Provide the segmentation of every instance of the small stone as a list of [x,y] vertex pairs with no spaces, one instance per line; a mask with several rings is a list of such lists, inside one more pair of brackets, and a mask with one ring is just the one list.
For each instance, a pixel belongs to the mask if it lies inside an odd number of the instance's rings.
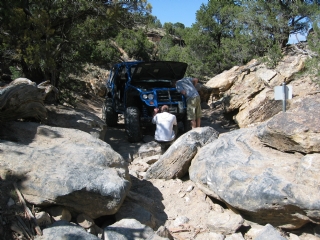
[[189,218],[188,218],[184,216],[180,216],[176,218],[173,224],[175,225],[173,226],[177,226],[188,223],[189,222]]
[[187,189],[187,190],[185,191],[190,192],[193,190],[194,186],[190,185]]
[[146,172],[138,172],[138,174],[139,178],[144,179],[146,175]]
[[166,238],[172,240],[174,239],[169,230],[164,226],[160,226],[156,232],[157,235],[163,238]]
[[300,238],[296,235],[292,233],[289,233],[289,239],[292,240],[300,240]]
[[51,224],[52,222],[50,216],[47,212],[42,211],[42,212],[35,213],[35,216],[37,224],[41,227],[47,226]]
[[79,214],[77,217],[77,223],[82,227],[86,229],[87,229],[94,225],[94,223],[93,219],[91,219],[88,215],[84,214]]

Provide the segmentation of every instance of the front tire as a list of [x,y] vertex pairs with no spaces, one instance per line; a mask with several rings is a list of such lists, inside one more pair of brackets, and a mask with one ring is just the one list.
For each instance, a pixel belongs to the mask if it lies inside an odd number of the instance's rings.
[[102,109],[102,113],[103,119],[106,122],[107,126],[112,127],[116,126],[118,121],[118,115],[114,110],[112,106],[112,101],[111,99],[107,99],[104,104]]
[[130,142],[138,142],[142,139],[142,135],[140,125],[140,112],[138,108],[134,107],[128,107],[125,111],[125,128],[129,143]]

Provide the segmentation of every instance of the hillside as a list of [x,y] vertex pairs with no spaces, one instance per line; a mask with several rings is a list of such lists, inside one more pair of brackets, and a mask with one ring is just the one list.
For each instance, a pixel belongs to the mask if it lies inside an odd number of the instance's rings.
[[[20,188],[34,213],[44,210],[49,212],[50,206],[45,207],[32,203],[40,192],[40,199],[47,197],[48,192],[43,189],[38,189],[39,193],[34,193],[42,179],[48,179],[45,184],[55,184],[57,177],[64,177],[69,190],[77,192],[76,187],[94,172],[81,172],[101,163],[104,167],[94,168],[97,172],[117,166],[111,172],[120,171],[115,175],[124,177],[123,182],[129,176],[132,186],[123,196],[121,207],[115,207],[115,213],[94,218],[95,225],[102,229],[107,225],[119,224],[124,219],[133,218],[156,231],[164,226],[170,233],[171,239],[258,239],[259,234],[270,235],[270,230],[279,239],[318,239],[319,222],[317,214],[320,208],[317,204],[318,194],[316,190],[319,179],[317,175],[319,149],[318,145],[319,137],[318,120],[320,105],[318,100],[319,86],[312,81],[313,77],[302,70],[309,53],[302,48],[298,51],[288,47],[287,53],[275,68],[269,68],[262,62],[254,59],[244,66],[236,66],[212,78],[205,84],[198,86],[200,90],[212,91],[207,101],[203,102],[201,128],[180,136],[177,140],[166,152],[162,152],[161,147],[153,141],[153,130],[144,131],[144,141],[134,144],[127,142],[122,117],[115,128],[104,128],[101,124],[101,110],[103,97],[99,96],[100,88],[89,85],[95,82],[102,82],[106,73],[94,68],[94,73],[83,78],[89,88],[85,91],[74,93],[76,107],[46,105],[50,117],[45,124],[37,125],[33,122],[3,123],[0,134],[1,164],[1,203],[1,216],[2,222],[0,232],[6,239],[18,239],[19,233],[16,227],[11,231],[13,223],[20,224],[18,215],[28,224],[12,184],[17,178],[25,182],[24,188]],[[78,212],[74,208],[80,209],[93,216],[100,215],[93,205],[98,205],[99,199],[92,204],[91,196],[83,209],[72,204],[83,201],[87,193],[83,192],[82,197],[76,199],[59,201],[67,194],[62,194],[53,201],[71,211],[72,222],[76,222]],[[287,104],[287,113],[282,113],[282,102],[274,100],[273,89],[284,81],[293,87],[293,97]],[[162,169],[169,169],[184,173],[182,177],[173,179],[149,178],[159,173],[164,174],[171,172]],[[105,180],[99,183],[98,178],[107,177],[102,174],[98,177],[93,175],[91,181],[102,186],[102,192],[110,187]],[[70,168],[78,174],[59,174]],[[177,166],[179,162],[187,162],[188,169]],[[97,130],[103,135],[103,141],[97,139]],[[19,168],[9,169],[14,160]],[[44,233],[51,234],[50,229],[43,227]],[[89,157],[94,154],[99,161]],[[21,152],[20,157],[16,158],[16,152]],[[49,190],[55,192],[61,190],[57,188]],[[26,162],[20,166],[22,157]],[[99,155],[104,150],[109,153]],[[32,188],[27,185],[35,184]],[[263,205],[257,201],[264,201]],[[180,157],[178,162],[175,157]]]

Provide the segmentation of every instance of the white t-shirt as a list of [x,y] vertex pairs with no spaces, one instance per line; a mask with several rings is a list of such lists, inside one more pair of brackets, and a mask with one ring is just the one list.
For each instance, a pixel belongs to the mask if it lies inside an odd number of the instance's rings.
[[152,120],[152,123],[156,124],[155,139],[155,140],[160,141],[172,141],[175,137],[175,133],[173,129],[173,125],[177,125],[177,123],[176,116],[170,113],[166,112],[162,112],[155,115]]

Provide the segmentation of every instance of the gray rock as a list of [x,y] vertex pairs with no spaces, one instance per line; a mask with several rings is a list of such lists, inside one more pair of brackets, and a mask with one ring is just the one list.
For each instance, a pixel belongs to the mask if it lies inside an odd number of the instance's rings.
[[[282,101],[274,100],[274,90],[269,88],[265,88],[260,92],[250,101],[248,101],[242,105],[234,119],[238,124],[240,128],[251,126],[249,125],[260,123],[265,121],[282,111],[283,108]],[[288,107],[290,106],[289,101],[286,106]]]
[[64,206],[80,213],[85,213],[93,218],[105,215],[114,214],[120,207],[131,185],[127,164],[119,154],[114,151],[108,144],[82,131],[73,129],[51,127],[29,122],[11,122],[3,125],[0,130],[0,147],[1,151],[0,160],[1,177],[17,176],[20,180],[19,187],[27,202],[37,205],[47,206],[52,204]]
[[90,228],[95,224],[93,219],[88,216],[89,215],[83,214],[79,214],[77,217],[77,223],[82,227],[86,229]]
[[320,154],[313,154],[307,155],[301,158],[301,155],[285,153],[264,146],[256,136],[257,132],[256,128],[249,128],[247,129],[242,129],[221,135],[217,140],[201,148],[196,156],[193,160],[189,170],[190,179],[207,194],[226,203],[239,210],[242,216],[249,220],[262,224],[270,223],[275,226],[279,226],[290,229],[299,228],[309,221],[320,221],[320,194],[316,187],[320,184],[320,177],[314,173],[320,168]]
[[0,122],[13,121],[19,119],[34,118],[40,120],[44,120],[47,116],[46,109],[43,102],[46,96],[50,91],[51,87],[45,88],[39,88],[35,83],[30,80],[26,78],[17,78],[9,84],[0,89]]
[[50,215],[46,212],[42,211],[41,212],[35,213],[35,216],[36,222],[40,227],[44,227],[50,225],[52,222]]
[[188,223],[190,221],[188,217],[184,216],[181,216],[177,217],[174,221],[173,225],[177,227],[184,224]]
[[221,233],[225,235],[231,234],[236,232],[242,225],[244,221],[244,220],[241,216],[241,215],[233,213],[231,210],[226,210],[223,212],[215,212],[213,211],[208,214],[207,226],[212,232]]
[[193,158],[196,154],[199,148],[205,145],[206,143],[211,142],[217,138],[219,134],[217,131],[210,127],[204,127],[202,128],[196,128],[189,131],[178,138],[159,159],[156,163],[155,163],[147,170],[146,174],[145,179],[154,179],[158,178],[165,179],[180,178],[184,176],[188,171],[191,162]]
[[153,228],[156,226],[156,220],[155,220],[153,215],[146,209],[142,206],[136,203],[129,201],[125,200],[118,212],[115,215],[117,221],[119,221],[123,219],[134,219],[140,222],[140,223],[150,227]]
[[256,240],[271,240],[269,239],[276,240],[286,240],[286,238],[282,236],[281,235],[272,225],[268,224],[257,234],[257,236],[253,239]]
[[35,240],[99,240],[101,239],[87,232],[81,227],[77,225],[69,223],[69,222],[61,220],[62,221],[55,222],[48,227],[43,230],[43,235],[41,236],[37,236],[36,235]]
[[171,240],[175,240],[174,239],[169,230],[164,226],[160,226],[156,232],[157,235],[163,238],[167,238]]
[[134,219],[122,219],[122,220],[115,223],[105,228],[104,229],[104,234],[105,240],[137,240],[152,239],[152,238],[155,234],[153,230],[149,227],[140,223],[140,222]]
[[99,139],[104,140],[107,128],[106,124],[97,116],[89,112],[82,110],[77,110],[70,107],[59,105],[58,106],[52,105],[46,105],[47,113],[47,119],[43,120],[43,124],[51,126],[58,127],[78,129],[82,131],[86,132]]
[[292,110],[286,112],[282,112],[275,116],[269,121],[259,127],[258,138],[265,144],[281,151],[291,151],[309,153],[320,152],[320,102],[319,95],[315,95],[311,96],[308,96],[302,99],[296,104]]

